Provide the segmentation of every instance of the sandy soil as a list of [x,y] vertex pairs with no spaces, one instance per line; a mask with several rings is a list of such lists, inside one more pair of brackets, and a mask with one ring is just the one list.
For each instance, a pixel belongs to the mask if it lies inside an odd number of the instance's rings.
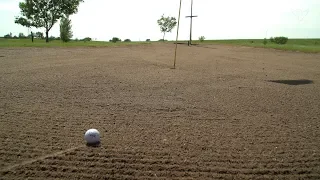
[[[177,69],[171,69],[173,62],[174,44],[152,44],[146,45],[105,48],[42,48],[0,49],[0,179],[133,179],[302,179],[320,179],[320,54],[310,54],[244,47],[224,46],[219,45],[191,47],[180,45],[178,50]],[[101,132],[102,142],[100,148],[86,147],[83,138],[85,130],[95,128]]]

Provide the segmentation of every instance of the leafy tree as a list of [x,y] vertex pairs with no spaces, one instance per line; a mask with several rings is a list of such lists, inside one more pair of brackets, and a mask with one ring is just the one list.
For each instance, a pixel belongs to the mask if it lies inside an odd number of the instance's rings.
[[266,38],[264,38],[263,43],[265,45],[267,45],[268,41]]
[[12,33],[10,31],[10,33],[4,36],[4,38],[12,38]]
[[92,38],[88,37],[85,38],[81,40],[84,41],[86,42],[87,41],[92,41]]
[[22,39],[27,37],[22,33],[19,33],[19,38]]
[[36,37],[43,39],[44,37],[42,32],[36,32]]
[[274,38],[272,36],[270,39],[270,42],[274,43],[272,42],[274,42]]
[[51,36],[50,35],[49,40],[55,40],[57,38],[53,36]]
[[75,13],[78,11],[78,5],[84,0],[24,0],[24,2],[20,2],[19,5],[21,12],[21,17],[16,17],[15,22],[16,23],[26,27],[45,28],[46,38],[46,42],[49,42],[49,32],[55,23],[62,17],[66,17]]
[[113,37],[109,42],[114,42],[112,43],[121,42],[121,39],[117,37]]
[[129,39],[125,39],[124,42],[131,42],[131,40]]
[[72,36],[73,36],[71,28],[72,28],[71,24],[71,20],[67,17],[63,17],[61,20],[60,25],[60,37],[63,42],[67,42],[71,40]]
[[279,36],[281,37],[276,37],[274,38],[274,42],[277,44],[286,44],[288,42],[288,38],[287,37]]
[[204,42],[205,38],[204,36],[200,36],[199,39],[200,42]]
[[160,30],[163,34],[163,38],[162,38],[164,42],[165,37],[165,34],[172,31],[172,29],[176,26],[177,22],[175,17],[165,17],[163,14],[159,20],[157,20],[158,25],[160,26]]

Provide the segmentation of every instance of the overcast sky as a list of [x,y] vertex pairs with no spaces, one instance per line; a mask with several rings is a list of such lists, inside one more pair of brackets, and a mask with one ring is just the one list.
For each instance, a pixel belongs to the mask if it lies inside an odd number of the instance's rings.
[[[193,39],[198,39],[199,36],[204,36],[208,39],[229,39],[252,38],[261,38],[273,36],[287,36],[290,38],[320,38],[320,0],[212,0],[194,0],[194,14],[199,16],[194,21]],[[74,38],[78,38],[91,37],[98,40],[108,40],[115,36],[124,39],[128,38],[132,40],[144,40],[149,38],[152,40],[157,40],[163,38],[156,21],[163,14],[178,17],[179,0],[86,0],[80,5],[78,13],[71,17],[72,21]],[[18,5],[21,0],[0,0],[0,37],[11,32],[16,36],[20,32],[27,34],[28,29],[14,23],[15,16],[19,15],[20,11]],[[183,4],[182,8],[180,32],[179,39],[188,39],[189,33],[189,26],[190,20],[184,17],[190,14],[190,0],[182,0]],[[50,36],[59,36],[59,23],[57,23],[50,32]],[[176,28],[172,33],[167,34],[166,38],[171,40],[175,39]],[[41,29],[38,31],[45,31]]]

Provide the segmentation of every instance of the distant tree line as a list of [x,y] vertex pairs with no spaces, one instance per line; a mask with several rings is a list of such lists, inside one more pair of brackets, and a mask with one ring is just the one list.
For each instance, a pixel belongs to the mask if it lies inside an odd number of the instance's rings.
[[[263,44],[266,45],[270,42],[270,43],[282,45],[287,44],[288,40],[289,40],[288,37],[280,36],[278,37],[270,37],[270,38],[269,42],[266,37],[265,39],[264,37]],[[253,43],[253,41],[250,42]]]
[[[19,33],[18,36],[14,35],[13,37],[13,35],[11,32],[3,36],[3,38],[12,39],[24,39],[31,38],[32,36],[31,32],[29,35],[24,35],[24,33]],[[34,38],[44,39],[44,36],[42,32],[35,32],[37,33],[33,33]]]
[[[77,38],[73,39],[71,39],[72,35],[70,20],[66,19],[65,19],[61,22],[60,27],[60,37],[50,36],[48,37],[49,41],[56,40],[62,40],[63,42],[74,41],[81,41],[88,42],[93,40],[92,38],[88,37],[86,37],[82,39]],[[10,39],[30,39],[32,38],[32,34],[31,33],[28,35],[27,36],[22,33],[19,33],[18,36],[13,36],[13,34],[11,32],[3,36],[3,38]],[[33,34],[34,38],[41,39],[45,39],[44,34],[43,32],[36,32],[34,33]],[[115,43],[119,42],[121,42],[123,41],[119,38],[117,37],[113,37],[113,38],[108,41],[111,42]],[[123,42],[131,42],[131,40],[129,39],[125,39]],[[146,39],[146,42],[150,42],[151,41],[150,39]],[[66,22],[66,24],[62,24],[65,22]],[[161,41],[163,41],[162,38]]]
[[[28,39],[32,38],[32,34],[31,33],[28,35],[27,36],[22,33],[19,33],[17,37],[17,35],[13,35],[11,32],[3,36],[3,38],[10,39]],[[74,39],[66,38],[66,36],[62,36],[64,37],[66,41],[74,40],[75,41],[92,41],[92,38],[88,37],[81,39],[77,39],[79,38]],[[44,34],[45,33],[39,32],[35,32],[37,33],[33,33],[34,38],[43,39],[45,39]],[[49,41],[56,40],[62,40],[60,35],[60,37],[59,37],[51,36],[47,39],[49,39]]]

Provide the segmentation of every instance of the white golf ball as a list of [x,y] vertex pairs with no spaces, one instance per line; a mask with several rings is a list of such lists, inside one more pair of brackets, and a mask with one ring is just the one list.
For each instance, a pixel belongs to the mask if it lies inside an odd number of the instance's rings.
[[84,138],[88,144],[95,144],[100,143],[100,134],[98,130],[94,129],[91,129],[87,130],[84,136]]

